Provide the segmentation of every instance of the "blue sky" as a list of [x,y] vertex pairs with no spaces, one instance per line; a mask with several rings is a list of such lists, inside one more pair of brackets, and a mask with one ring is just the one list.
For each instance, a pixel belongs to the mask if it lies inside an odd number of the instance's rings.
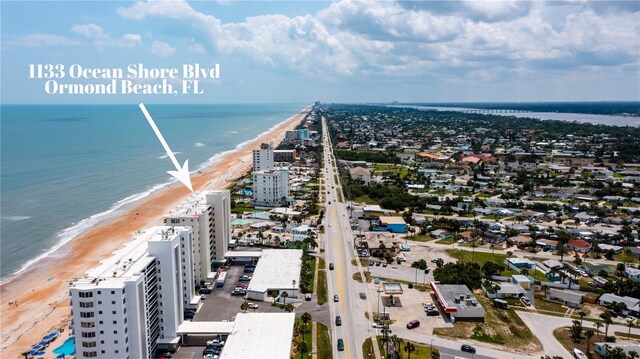
[[[142,1],[138,2],[60,1],[1,1],[2,55],[1,78],[2,103],[135,103],[139,102],[206,103],[307,102],[318,100],[330,102],[417,101],[561,101],[640,100],[640,2],[636,1],[455,1],[361,1],[339,0],[334,2],[222,1]],[[28,79],[28,63],[78,63],[88,67],[124,67],[130,63],[142,63],[150,67],[176,67],[196,62],[204,66],[220,63],[221,79],[204,82],[206,94],[202,96],[65,96],[44,94],[42,81]]]

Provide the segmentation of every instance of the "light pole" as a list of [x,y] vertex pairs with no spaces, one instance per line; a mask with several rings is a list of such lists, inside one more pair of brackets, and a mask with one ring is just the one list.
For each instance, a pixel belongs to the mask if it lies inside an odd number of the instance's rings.
[[377,305],[378,303],[377,309],[378,307],[376,315],[379,316],[380,312],[379,313],[379,308],[381,299],[380,298],[380,294],[382,291],[380,288],[379,284],[377,287],[378,298],[378,302]]

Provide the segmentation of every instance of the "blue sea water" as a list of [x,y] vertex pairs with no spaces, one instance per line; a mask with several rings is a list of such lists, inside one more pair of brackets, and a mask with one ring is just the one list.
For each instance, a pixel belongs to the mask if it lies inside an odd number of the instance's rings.
[[[55,248],[108,216],[116,214],[121,205],[144,196],[169,182],[171,177],[165,171],[175,169],[137,105],[0,105],[0,234],[0,276],[5,280],[41,256],[50,254]],[[197,105],[158,105],[146,104],[148,110],[181,164],[188,158],[192,171],[214,159],[216,155],[235,149],[238,145],[254,138],[303,109],[306,104]]]

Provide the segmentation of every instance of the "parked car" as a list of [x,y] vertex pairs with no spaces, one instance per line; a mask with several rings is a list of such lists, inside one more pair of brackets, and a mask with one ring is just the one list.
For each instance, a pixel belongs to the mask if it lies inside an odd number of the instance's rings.
[[329,269],[332,270],[334,270],[334,264],[332,263],[329,264]]
[[249,281],[253,278],[252,277],[247,275],[244,275],[240,277],[239,280],[240,281]]
[[205,294],[201,294],[200,296],[201,300],[205,300],[206,299],[206,295]]
[[337,347],[338,351],[344,351],[344,344],[343,339],[338,339],[337,343]]
[[305,296],[305,301],[311,301],[312,298],[310,293],[306,293]]
[[380,266],[381,265],[381,261],[380,263],[379,261],[375,263],[376,266]]
[[381,329],[385,328],[384,327],[384,325],[380,323],[373,323],[372,326],[372,328]]
[[424,271],[425,274],[428,274],[430,271],[429,267],[428,269],[427,267]]
[[212,288],[204,287],[202,289],[201,287],[199,293],[202,294],[211,294],[212,292]]
[[251,302],[249,303],[248,304],[249,308],[252,309],[258,309],[259,307],[259,305],[255,303]]
[[531,306],[531,302],[529,298],[527,297],[522,297],[521,299],[522,303],[526,306]]
[[427,316],[439,316],[439,312],[436,310],[430,310],[426,311]]
[[387,263],[385,261],[382,265],[383,267],[387,267]]
[[474,354],[476,353],[476,349],[473,347],[467,344],[463,344],[461,347],[461,351]]
[[336,302],[339,302],[339,297],[338,295],[334,295],[333,299],[335,303]]
[[416,328],[420,326],[420,322],[417,320],[413,320],[406,324],[407,329],[412,329]]
[[339,315],[335,317],[335,325],[337,326],[341,326],[342,322],[341,321],[341,315],[340,317]]

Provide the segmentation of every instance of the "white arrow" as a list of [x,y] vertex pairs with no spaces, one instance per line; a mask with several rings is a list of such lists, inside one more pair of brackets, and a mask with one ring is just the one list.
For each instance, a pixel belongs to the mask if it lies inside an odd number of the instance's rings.
[[183,166],[181,168],[175,156],[169,147],[166,141],[154,122],[143,103],[140,103],[139,106],[150,125],[166,152],[168,156],[171,160],[177,171],[167,171],[167,173],[179,180],[182,183],[193,193],[193,190],[190,178],[188,167],[188,159],[185,161]]

